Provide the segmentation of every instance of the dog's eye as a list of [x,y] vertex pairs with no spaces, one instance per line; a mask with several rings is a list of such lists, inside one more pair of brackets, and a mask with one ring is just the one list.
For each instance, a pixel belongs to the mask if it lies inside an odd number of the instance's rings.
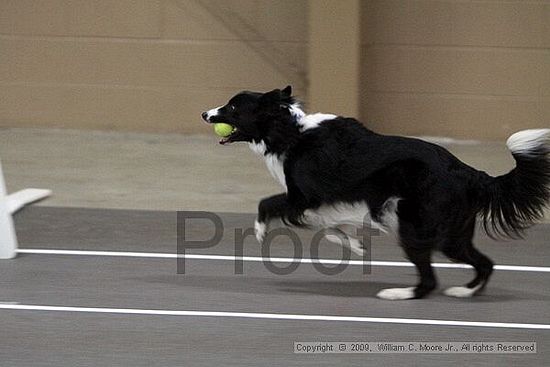
[[230,111],[235,111],[236,107],[233,105],[229,105],[228,107]]

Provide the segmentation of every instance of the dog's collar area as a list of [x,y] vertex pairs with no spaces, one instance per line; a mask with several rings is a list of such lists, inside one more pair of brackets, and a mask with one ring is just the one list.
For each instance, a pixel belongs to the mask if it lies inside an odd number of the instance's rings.
[[293,117],[295,121],[295,122],[299,124],[300,120],[304,118],[306,114],[302,109],[299,103],[295,103],[287,106],[290,113]]

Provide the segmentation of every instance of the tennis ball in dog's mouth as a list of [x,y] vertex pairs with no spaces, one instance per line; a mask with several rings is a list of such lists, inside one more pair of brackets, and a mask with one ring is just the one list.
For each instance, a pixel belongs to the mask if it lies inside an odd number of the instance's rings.
[[228,137],[234,131],[234,127],[233,126],[226,123],[215,123],[214,126],[214,130],[217,135],[221,137]]

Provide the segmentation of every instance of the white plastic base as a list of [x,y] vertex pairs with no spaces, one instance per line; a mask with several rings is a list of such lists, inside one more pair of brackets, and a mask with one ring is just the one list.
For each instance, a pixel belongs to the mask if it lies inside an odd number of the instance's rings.
[[11,259],[15,257],[17,253],[17,249],[18,245],[15,230],[13,225],[12,214],[25,205],[43,199],[51,194],[51,190],[39,189],[25,189],[14,193],[10,195],[6,195],[6,189],[1,164],[0,165],[0,259]]
[[7,199],[4,178],[1,163],[0,166],[0,259],[10,259],[15,257],[17,248],[17,241],[11,215],[7,207]]
[[12,214],[24,206],[36,201],[41,200],[51,195],[51,190],[44,189],[28,188],[29,189],[24,189],[11,194],[7,195],[6,200],[6,204],[8,212]]

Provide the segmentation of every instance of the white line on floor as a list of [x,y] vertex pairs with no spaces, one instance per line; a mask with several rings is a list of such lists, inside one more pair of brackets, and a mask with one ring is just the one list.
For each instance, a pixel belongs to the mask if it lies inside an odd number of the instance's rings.
[[534,329],[550,330],[550,324],[515,323],[444,320],[395,318],[348,316],[315,315],[295,314],[269,313],[243,312],[204,311],[167,310],[151,309],[138,309],[91,307],[54,306],[44,305],[3,304],[0,304],[0,309],[11,310],[47,311],[64,312],[102,313],[172,316],[220,317],[235,318],[269,319],[282,320],[325,321],[351,322],[374,323],[409,324],[451,326],[484,327],[499,328]]
[[[396,267],[410,267],[414,266],[411,262],[389,261],[374,261],[351,260],[347,261],[336,259],[317,259],[303,258],[299,259],[280,257],[273,257],[267,258],[251,256],[243,256],[188,254],[181,255],[170,253],[127,252],[109,251],[69,250],[47,249],[18,249],[17,253],[28,254],[62,255],[99,256],[122,257],[157,258],[165,258],[174,259],[179,258],[189,260],[212,260],[229,261],[260,262],[267,261],[275,263],[303,263],[307,264],[318,263],[332,265],[343,263],[350,265],[366,265]],[[550,267],[532,266],[504,265],[495,265],[494,270],[535,272],[550,272]],[[437,268],[471,268],[471,266],[465,264],[447,263],[433,263],[432,265]]]

